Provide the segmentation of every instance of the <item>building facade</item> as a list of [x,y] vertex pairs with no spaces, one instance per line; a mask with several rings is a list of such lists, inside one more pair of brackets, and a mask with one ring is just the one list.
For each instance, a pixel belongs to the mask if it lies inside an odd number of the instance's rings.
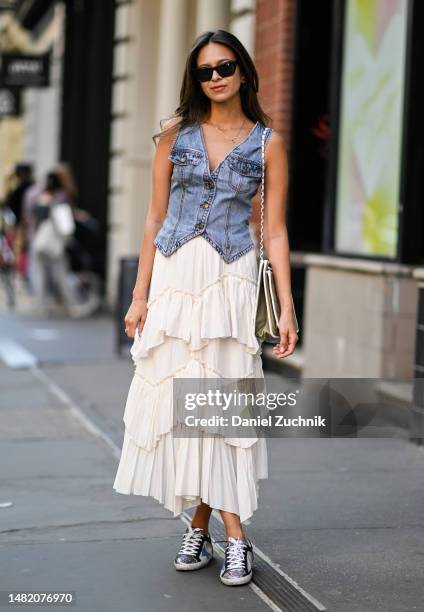
[[[294,299],[301,328],[300,343],[289,363],[306,377],[364,377],[412,380],[414,374],[418,293],[424,259],[424,214],[421,180],[423,157],[420,134],[422,121],[420,73],[424,55],[418,30],[424,18],[423,4],[415,1],[305,0],[68,0],[62,3],[63,52],[57,44],[63,76],[49,102],[28,93],[26,99],[26,150],[31,157],[52,160],[55,155],[74,167],[82,197],[81,204],[100,220],[105,235],[99,253],[107,303],[114,310],[117,299],[119,259],[138,255],[151,195],[151,165],[154,153],[152,135],[160,129],[160,120],[172,114],[177,107],[185,59],[196,36],[202,31],[224,28],[238,36],[254,58],[260,78],[259,98],[272,123],[285,139],[289,161],[289,189],[287,207]],[[20,4],[27,7],[23,23],[47,13],[59,22],[57,3],[36,0]],[[56,116],[53,142],[41,157],[39,136],[49,105]],[[60,104],[56,103],[60,83]]]
[[17,0],[11,3],[6,18],[13,24],[12,31],[19,33],[19,44],[13,50],[20,54],[31,53],[35,55],[50,53],[49,85],[45,87],[22,87],[22,108],[20,117],[6,119],[0,122],[0,133],[5,132],[3,152],[0,144],[0,172],[4,173],[15,162],[24,160],[33,164],[36,178],[42,182],[47,172],[61,162],[67,162],[72,169],[78,189],[80,207],[88,211],[100,226],[99,238],[92,246],[91,253],[94,271],[105,281],[107,273],[107,250],[111,115],[113,54],[114,50],[115,0]]
[[292,270],[296,305],[300,311],[302,344],[292,362],[307,377],[366,377],[412,381],[415,369],[417,307],[420,272],[424,263],[422,188],[419,180],[423,162],[419,135],[422,121],[417,108],[422,94],[415,81],[423,60],[418,28],[424,16],[421,3],[406,0],[390,3],[379,0],[325,0],[313,3],[303,0],[258,0],[256,15],[256,59],[262,81],[266,83],[265,100],[287,141],[289,153],[290,181],[288,200],[288,223],[293,265]]
[[[150,201],[151,162],[154,150],[151,135],[159,129],[159,120],[171,114],[177,105],[184,61],[194,37],[204,29],[225,28],[238,35],[254,58],[260,78],[259,97],[266,112],[272,117],[273,125],[284,137],[288,151],[290,176],[287,216],[292,257],[292,275],[295,304],[301,323],[301,342],[291,362],[304,376],[377,377],[409,380],[413,377],[418,289],[416,276],[424,255],[422,248],[408,249],[409,236],[419,240],[415,223],[400,223],[390,235],[391,253],[380,227],[397,216],[402,183],[391,184],[393,203],[375,189],[361,192],[359,187],[369,186],[373,173],[362,166],[360,176],[343,168],[340,152],[344,121],[349,128],[349,112],[343,106],[343,75],[349,75],[349,50],[362,35],[370,52],[362,58],[363,83],[359,83],[359,94],[369,86],[367,80],[380,66],[382,79],[390,72],[398,77],[392,83],[398,113],[389,116],[398,123],[398,132],[406,135],[416,117],[408,113],[408,75],[420,65],[419,48],[403,73],[402,59],[414,40],[414,33],[407,25],[413,10],[419,23],[419,4],[401,0],[389,6],[380,0],[360,4],[354,0],[323,0],[315,4],[306,0],[208,1],[200,0],[135,0],[118,2],[116,12],[108,247],[108,294],[111,305],[115,300],[119,257],[138,253],[145,215]],[[350,153],[359,164],[366,161],[367,149],[374,141],[358,132],[354,137],[359,149]],[[416,191],[405,204],[404,219],[414,219],[423,228]],[[375,92],[375,112],[387,113],[390,105]],[[394,170],[400,174],[405,168],[405,158],[400,152]],[[403,185],[414,185],[414,172],[403,172]],[[379,206],[393,206],[391,216],[379,217]],[[399,149],[406,143],[398,134],[398,138],[385,143]],[[396,31],[396,57],[390,53],[389,42]],[[343,192],[343,182],[355,185],[356,193]],[[379,172],[375,156],[365,164]],[[344,211],[351,196],[351,211]],[[363,216],[360,223],[354,214]]]

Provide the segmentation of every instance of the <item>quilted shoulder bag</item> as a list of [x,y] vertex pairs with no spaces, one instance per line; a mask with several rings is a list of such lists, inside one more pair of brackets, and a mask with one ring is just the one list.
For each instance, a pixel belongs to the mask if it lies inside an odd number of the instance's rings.
[[[255,334],[260,342],[266,342],[276,344],[280,343],[279,320],[281,313],[281,307],[276,290],[271,263],[268,259],[263,257],[263,236],[264,214],[265,172],[264,144],[266,132],[270,128],[265,128],[262,135],[262,170],[261,193],[261,210],[260,233],[260,257],[259,261],[255,308]],[[296,332],[299,332],[299,328],[292,296],[291,296]]]

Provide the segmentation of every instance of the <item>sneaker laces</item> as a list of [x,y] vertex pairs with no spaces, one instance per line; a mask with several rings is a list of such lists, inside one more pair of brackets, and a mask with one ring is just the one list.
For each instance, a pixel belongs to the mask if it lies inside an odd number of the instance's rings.
[[240,538],[236,538],[230,537],[229,540],[225,540],[217,541],[215,542],[226,542],[227,544],[225,551],[225,570],[244,569],[245,565],[244,557],[245,549],[249,546],[246,540]]
[[194,528],[194,529],[183,534],[183,540],[178,554],[184,554],[193,555],[197,553],[197,550],[202,541],[204,532],[201,528]]

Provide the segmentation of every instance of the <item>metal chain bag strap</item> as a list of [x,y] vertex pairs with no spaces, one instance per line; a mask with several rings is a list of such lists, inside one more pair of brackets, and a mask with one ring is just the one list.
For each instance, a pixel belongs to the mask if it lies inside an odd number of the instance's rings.
[[[256,294],[255,313],[255,334],[259,341],[276,344],[280,342],[279,324],[279,320],[281,313],[281,308],[275,286],[272,267],[270,261],[263,257],[263,236],[264,214],[265,169],[264,146],[265,137],[266,133],[269,128],[265,128],[262,135],[262,170],[261,193],[261,211],[260,234],[260,256]],[[293,302],[293,297],[291,296],[296,332],[300,332]]]

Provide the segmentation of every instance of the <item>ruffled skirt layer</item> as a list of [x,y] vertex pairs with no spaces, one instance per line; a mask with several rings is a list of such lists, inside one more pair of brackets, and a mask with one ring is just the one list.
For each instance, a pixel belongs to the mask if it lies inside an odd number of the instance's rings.
[[148,311],[142,334],[137,333],[130,351],[135,367],[124,411],[125,432],[121,455],[113,487],[118,493],[151,496],[176,516],[186,509],[197,505],[202,501],[212,507],[237,514],[245,523],[257,508],[259,488],[258,481],[268,477],[266,440],[262,437],[229,438],[200,431],[184,438],[184,425],[174,419],[173,400],[173,380],[177,378],[263,378],[261,347],[255,336],[253,323],[257,273],[257,259],[253,249],[231,263],[226,263],[219,254],[201,235],[186,242],[168,258],[156,249],[148,299]]

